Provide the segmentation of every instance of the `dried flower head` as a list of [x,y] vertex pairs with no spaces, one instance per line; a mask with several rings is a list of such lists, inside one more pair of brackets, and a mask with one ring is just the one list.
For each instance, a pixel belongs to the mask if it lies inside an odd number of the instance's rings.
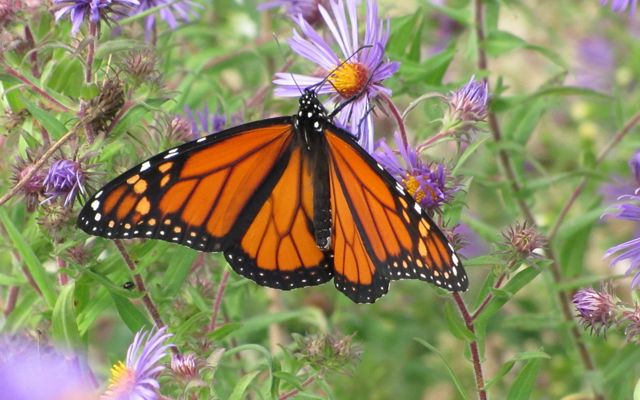
[[448,97],[449,113],[448,118],[453,121],[459,121],[467,124],[485,120],[487,115],[488,93],[488,85],[486,81],[477,81],[473,75],[465,86],[450,93]]
[[[46,172],[39,168],[29,179],[20,191],[25,200],[26,207],[29,212],[34,212],[39,202],[40,196],[44,194],[44,183],[46,175]],[[12,179],[13,185],[16,185],[29,174],[33,172],[35,168],[34,158],[31,152],[27,152],[26,158],[19,157],[14,167]]]
[[173,373],[176,377],[185,381],[190,381],[198,378],[199,372],[198,361],[194,353],[187,353],[185,354],[176,354],[172,355],[171,362],[171,369]]
[[18,6],[14,0],[0,0],[0,27],[10,22],[16,11]]
[[194,140],[199,136],[193,134],[192,127],[192,122],[184,117],[180,116],[174,116],[168,123],[168,134],[169,138],[178,142],[184,142]]
[[303,359],[316,369],[323,369],[342,370],[350,367],[360,356],[360,351],[357,346],[353,344],[353,336],[334,335],[313,335],[304,337],[296,336],[296,340],[300,348],[299,357]]
[[37,220],[42,229],[49,233],[57,241],[62,238],[67,234],[69,228],[72,226],[76,216],[74,211],[70,207],[66,207],[58,202],[53,203],[42,203]]
[[47,196],[45,202],[49,203],[58,198],[64,198],[63,207],[70,207],[78,194],[84,191],[84,186],[87,176],[86,172],[82,168],[80,162],[68,159],[60,159],[52,163],[43,182],[45,189],[45,196]]
[[124,104],[124,92],[123,85],[120,79],[116,77],[113,77],[105,80],[100,89],[99,95],[91,99],[85,112],[89,121],[93,128],[95,133],[99,133],[106,132],[114,119]]
[[528,226],[527,222],[522,224],[518,223],[510,226],[507,230],[502,233],[509,252],[519,259],[525,259],[537,255],[534,251],[543,247],[546,242],[545,238],[539,233],[535,227]]
[[450,175],[449,171],[443,164],[435,163],[425,163],[420,157],[416,149],[408,145],[404,145],[402,138],[396,132],[395,140],[398,151],[392,150],[384,140],[380,141],[374,156],[383,166],[414,198],[421,206],[430,211],[438,211],[442,205],[451,201],[459,188],[458,184]]
[[636,304],[633,311],[623,311],[623,319],[627,324],[625,330],[625,334],[627,341],[631,342],[635,342],[636,344],[640,344],[640,305]]
[[578,316],[583,326],[590,329],[592,333],[598,335],[602,333],[606,335],[606,330],[612,326],[616,320],[616,312],[619,301],[613,294],[609,285],[603,285],[600,291],[591,288],[581,289],[574,294],[572,302],[578,312]]
[[157,69],[157,58],[155,52],[152,48],[144,48],[142,49],[130,51],[124,61],[125,71],[134,81],[137,84],[144,82],[158,83],[161,75]]
[[138,0],[52,0],[55,13],[55,18],[58,22],[64,15],[69,14],[72,24],[72,33],[76,34],[85,18],[91,23],[99,27],[101,21],[108,23],[114,19],[110,14],[121,15],[125,15],[130,8],[139,5]]
[[111,368],[111,376],[107,390],[101,400],[121,400],[126,399],[157,400],[159,385],[157,379],[158,375],[164,368],[160,361],[166,354],[170,345],[165,342],[173,335],[166,333],[166,327],[146,332],[142,330],[135,334],[133,343],[129,346],[125,363],[120,361]]

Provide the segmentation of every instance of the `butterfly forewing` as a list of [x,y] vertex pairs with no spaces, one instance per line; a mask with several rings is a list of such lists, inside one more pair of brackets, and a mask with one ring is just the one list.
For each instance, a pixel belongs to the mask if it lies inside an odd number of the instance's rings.
[[237,220],[246,216],[242,213],[253,195],[266,181],[271,171],[290,145],[292,136],[292,127],[288,118],[279,118],[241,126],[221,133],[208,136],[164,152],[133,168],[112,181],[88,200],[78,218],[78,225],[88,233],[109,238],[129,238],[140,237],[155,238],[182,244],[203,251],[220,251],[233,237]]

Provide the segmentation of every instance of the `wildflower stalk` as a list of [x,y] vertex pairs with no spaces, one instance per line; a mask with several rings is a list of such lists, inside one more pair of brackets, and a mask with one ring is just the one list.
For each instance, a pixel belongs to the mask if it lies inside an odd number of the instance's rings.
[[408,148],[408,142],[406,130],[403,117],[395,105],[389,97],[384,93],[382,92],[378,94],[380,99],[384,101],[396,121],[404,146]]
[[[478,307],[471,316],[471,320],[474,321],[482,312],[494,296],[493,292],[489,292]],[[499,289],[501,286],[507,275],[507,273],[505,272],[498,277],[493,287],[495,289]],[[513,267],[509,266],[506,270],[510,270]]]
[[[570,300],[565,290],[558,290],[557,294],[564,320],[571,324],[570,333],[574,343],[579,352],[580,358],[585,368],[590,371],[594,370],[594,364],[591,356],[581,337],[581,334],[574,322],[570,304]],[[519,194],[522,188],[517,180],[509,155],[505,150],[499,150],[499,159],[507,178],[510,183],[518,205],[521,211],[529,223],[533,228],[537,227],[531,210],[524,200]],[[486,71],[488,68],[487,57],[484,44],[485,40],[484,25],[484,8],[481,0],[474,0],[475,28],[478,45],[478,69]],[[551,244],[550,239],[545,246],[545,251],[548,257],[551,261],[550,267],[552,278],[557,285],[562,282],[562,276],[559,263]],[[495,114],[490,108],[488,114],[488,120],[490,129],[496,143],[502,142],[502,136],[499,123]],[[593,391],[596,399],[603,399],[603,396],[594,389]]]
[[29,59],[31,63],[31,71],[32,75],[36,78],[40,78],[40,72],[38,66],[37,52],[35,49],[35,41],[31,30],[29,25],[25,24],[24,30],[25,38],[29,45],[31,49],[29,53]]
[[33,164],[33,168],[8,192],[0,198],[0,206],[1,206],[18,193],[30,180],[56,151],[72,137],[75,136],[81,124],[75,126],[55,143]]
[[18,71],[7,65],[4,65],[4,69],[6,73],[16,78],[24,83],[41,96],[46,99],[58,108],[63,111],[68,112],[73,111],[68,107],[61,103],[44,90],[31,81],[25,76]]
[[416,149],[417,153],[420,154],[425,150],[438,141],[450,135],[455,134],[456,130],[454,129],[445,129],[436,134],[417,146]]
[[[484,380],[481,361],[479,353],[477,340],[473,340],[469,344],[474,369],[477,393],[480,400],[486,400],[487,396]],[[453,297],[464,320],[467,328],[471,333],[475,335],[475,329],[472,316],[470,314],[459,292],[453,292]]]
[[89,21],[89,37],[90,35],[88,46],[86,65],[85,75],[85,79],[86,83],[92,83],[92,78],[93,72],[92,67],[94,59],[95,50],[95,46],[97,39],[97,22],[93,22]]
[[5,310],[4,308],[3,314],[5,318],[9,316],[15,307],[20,290],[20,286],[11,286],[8,293],[6,303]]
[[[159,328],[166,326],[163,321],[145,286],[144,282],[141,276],[138,272],[135,264],[129,255],[124,245],[121,240],[117,239],[113,241],[125,262],[134,275],[133,274],[133,279],[139,292],[143,294],[142,301],[154,321],[155,325]],[[172,347],[173,352],[177,351]]]
[[301,384],[300,385],[300,389],[297,388],[290,391],[282,395],[277,399],[281,400],[286,400],[291,398],[295,396],[300,393],[300,390],[303,389],[311,384],[317,379],[318,379],[320,375],[319,373],[315,375],[313,375],[308,378]]
[[210,322],[208,327],[208,331],[211,332],[216,329],[216,323],[219,312],[221,306],[223,294],[224,294],[229,277],[230,274],[228,270],[229,269],[225,269],[222,275],[215,298],[214,305]]
[[[595,161],[594,168],[598,166],[608,155],[613,148],[634,128],[640,123],[640,111],[639,111],[629,119],[625,125],[619,130],[613,138],[602,150]],[[555,237],[566,216],[573,205],[584,189],[588,181],[588,177],[584,176],[565,205],[555,222],[548,236],[550,242]]]

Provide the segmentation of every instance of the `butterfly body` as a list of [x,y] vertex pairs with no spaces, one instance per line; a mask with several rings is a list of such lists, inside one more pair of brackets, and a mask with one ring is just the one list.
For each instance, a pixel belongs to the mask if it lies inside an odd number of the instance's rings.
[[235,271],[261,285],[285,290],[324,283],[333,278],[336,287],[356,303],[371,303],[387,292],[390,280],[407,279],[425,280],[452,291],[466,290],[468,283],[466,275],[452,247],[438,228],[414,200],[356,141],[351,134],[333,125],[331,118],[312,90],[305,90],[300,99],[298,112],[294,116],[268,119],[243,125],[187,143],[157,155],[119,176],[88,200],[78,219],[79,227],[90,234],[111,238],[147,237],[182,244],[201,251],[221,251]]

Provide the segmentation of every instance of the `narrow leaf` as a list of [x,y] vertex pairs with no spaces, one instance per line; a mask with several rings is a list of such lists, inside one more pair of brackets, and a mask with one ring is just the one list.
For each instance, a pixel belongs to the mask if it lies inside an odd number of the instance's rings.
[[248,387],[253,380],[261,371],[254,371],[244,376],[239,380],[234,389],[228,398],[228,400],[241,400],[246,398],[245,393]]
[[424,340],[420,338],[414,338],[416,341],[437,355],[442,361],[449,374],[453,381],[454,385],[460,394],[462,399],[467,399],[467,396],[463,389],[463,387],[460,381],[454,371],[449,364],[446,359],[441,352],[432,345]]
[[542,364],[542,360],[538,358],[529,360],[519,373],[512,385],[507,398],[510,400],[524,400],[529,399],[533,390],[538,373]]
[[74,283],[69,283],[63,287],[59,295],[53,310],[52,321],[52,333],[53,337],[58,343],[62,343],[69,349],[77,349],[81,343],[81,339],[76,318],[76,313],[74,303],[74,291],[75,287]]

